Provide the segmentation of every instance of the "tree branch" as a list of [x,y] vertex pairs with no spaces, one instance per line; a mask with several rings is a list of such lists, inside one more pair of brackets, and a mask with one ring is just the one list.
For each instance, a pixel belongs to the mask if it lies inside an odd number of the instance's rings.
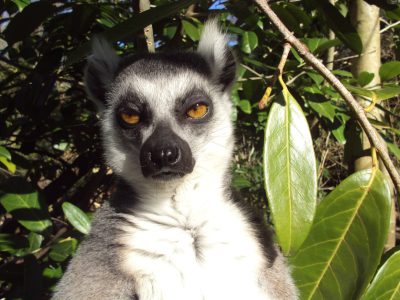
[[[155,52],[154,37],[153,32],[153,28],[151,24],[144,28],[144,34],[148,50],[150,53],[154,53]],[[140,0],[139,3],[139,9],[140,13],[142,12],[150,9],[150,1],[148,0]]]
[[355,115],[360,125],[365,132],[372,145],[376,148],[382,161],[387,169],[394,183],[398,192],[400,191],[400,177],[383,144],[381,138],[369,122],[363,108],[355,99],[352,95],[336,77],[313,55],[311,53],[304,44],[303,44],[293,35],[272,10],[269,5],[267,0],[253,0],[269,18],[271,22],[275,25],[284,37],[287,42],[298,51],[299,55],[310,65],[324,77],[338,92],[347,103]]

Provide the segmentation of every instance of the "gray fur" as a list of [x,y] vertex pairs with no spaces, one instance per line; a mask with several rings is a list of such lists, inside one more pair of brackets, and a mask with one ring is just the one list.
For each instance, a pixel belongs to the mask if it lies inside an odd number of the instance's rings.
[[[230,88],[234,80],[235,66],[225,35],[221,33],[214,21],[207,23],[197,53],[137,55],[119,59],[95,47],[93,56],[89,60],[86,75],[86,83],[89,96],[99,104],[106,160],[120,179],[116,190],[109,202],[99,209],[94,218],[91,231],[82,243],[57,287],[53,299],[59,300],[74,299],[206,300],[228,299],[232,300],[247,299],[297,299],[297,292],[284,258],[272,240],[271,234],[259,225],[233,201],[229,191],[230,177],[230,163],[233,147],[233,125],[230,120],[231,113]],[[126,127],[118,118],[119,112],[126,110],[140,112],[140,124]],[[208,107],[206,116],[196,121],[188,118],[185,112],[196,103],[205,103]],[[160,148],[177,154],[173,160],[154,160]],[[103,61],[112,56],[111,62]]]

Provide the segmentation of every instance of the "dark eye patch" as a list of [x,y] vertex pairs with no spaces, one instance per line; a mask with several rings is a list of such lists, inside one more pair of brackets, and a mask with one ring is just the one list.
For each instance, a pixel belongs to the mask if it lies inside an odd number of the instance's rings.
[[119,119],[119,115],[123,113],[129,114],[134,113],[140,115],[140,120],[141,120],[139,125],[143,126],[148,125],[151,121],[151,115],[150,110],[148,106],[144,100],[143,96],[137,94],[133,92],[128,92],[128,93],[120,97],[119,102],[116,109],[116,115]]
[[[177,118],[179,122],[200,123],[204,123],[209,120],[212,115],[213,111],[213,107],[212,103],[211,98],[204,90],[198,89],[193,89],[176,100],[175,113]],[[199,119],[191,119],[187,117],[187,111],[197,104],[203,104],[207,105],[208,109],[207,115],[203,118]]]

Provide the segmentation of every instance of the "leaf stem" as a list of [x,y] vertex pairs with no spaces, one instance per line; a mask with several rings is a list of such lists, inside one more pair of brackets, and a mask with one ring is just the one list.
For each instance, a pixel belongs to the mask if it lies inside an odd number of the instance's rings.
[[[272,93],[272,88],[275,84],[278,77],[282,76],[283,72],[283,69],[288,57],[289,52],[292,46],[288,43],[284,43],[282,55],[276,71],[272,79],[271,84],[272,85],[268,86],[262,98],[259,103],[259,109],[264,109],[270,97],[271,91]],[[285,86],[283,83],[282,87]]]

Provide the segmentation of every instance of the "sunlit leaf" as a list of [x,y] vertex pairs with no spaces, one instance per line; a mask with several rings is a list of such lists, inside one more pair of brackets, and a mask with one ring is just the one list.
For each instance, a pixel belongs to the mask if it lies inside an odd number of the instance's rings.
[[389,258],[378,271],[375,277],[365,293],[361,298],[361,300],[377,300],[396,299],[400,299],[400,251],[397,251],[389,257]]
[[11,160],[12,159],[11,156],[10,152],[4,147],[0,146],[0,156],[4,157],[8,160]]
[[391,201],[390,184],[378,168],[371,170],[364,170],[353,174],[345,180],[319,204],[311,230],[308,237],[292,260],[293,274],[301,295],[301,299],[357,299],[371,279],[380,261],[389,228]]
[[252,111],[251,104],[249,101],[250,100],[240,100],[239,102],[239,106],[242,111],[247,114],[251,114]]
[[368,71],[364,71],[360,73],[357,79],[358,84],[361,86],[365,86],[369,84],[373,79],[374,78],[374,74],[372,73],[366,72]]
[[43,276],[50,279],[57,279],[61,278],[63,274],[63,270],[62,270],[61,266],[59,266],[55,268],[51,266],[52,267],[48,267],[43,270]]
[[77,240],[73,238],[68,238],[66,239],[61,241],[51,246],[51,250],[49,254],[49,257],[53,260],[57,262],[62,262],[66,260],[69,256],[75,252],[77,245]]
[[16,169],[16,165],[8,160],[8,159],[2,156],[0,156],[0,163],[1,163],[6,167],[9,172],[14,173],[15,173]]
[[290,93],[285,88],[274,102],[271,108],[265,129],[264,162],[265,186],[278,241],[285,254],[294,253],[302,243],[306,237],[312,222],[315,210],[317,186],[316,163],[310,131],[302,109]]
[[[25,227],[29,230],[39,233],[47,232],[48,229],[51,228],[52,224],[51,220],[49,219],[49,215],[46,209],[47,207],[39,196],[38,192],[32,191],[33,192],[19,193],[6,193],[0,196],[0,202],[6,210],[8,212],[12,215]],[[19,190],[24,190],[23,186],[19,186]],[[21,181],[20,184],[28,184]]]
[[391,62],[384,63],[380,68],[379,73],[382,81],[386,81],[394,78],[400,75],[400,61],[389,61]]
[[194,41],[198,41],[200,38],[200,28],[192,23],[186,20],[182,20],[182,25],[185,32],[190,38],[190,39]]
[[16,4],[18,6],[18,10],[21,11],[28,5],[30,4],[30,0],[12,0],[12,2]]
[[76,229],[82,233],[84,234],[88,234],[90,230],[90,221],[89,219],[83,211],[79,208],[71,203],[67,202],[62,203],[62,208],[67,219],[74,227]]

